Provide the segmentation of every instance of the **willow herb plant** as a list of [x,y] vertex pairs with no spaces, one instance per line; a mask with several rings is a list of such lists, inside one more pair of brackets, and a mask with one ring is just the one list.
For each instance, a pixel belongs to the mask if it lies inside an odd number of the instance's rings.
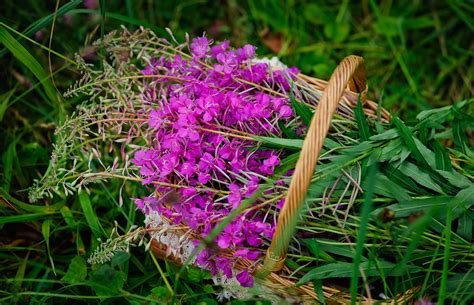
[[[101,263],[111,258],[115,252],[128,251],[130,245],[158,241],[165,246],[165,255],[184,263],[188,261],[210,271],[216,281],[227,288],[220,296],[231,297],[242,291],[238,286],[252,287],[254,268],[262,259],[273,235],[279,210],[284,204],[284,199],[306,130],[321,95],[308,78],[298,75],[298,69],[256,58],[254,46],[247,45],[237,49],[230,48],[228,40],[216,44],[205,36],[171,43],[144,29],[131,33],[124,29],[121,33],[111,33],[95,44],[97,48],[104,48],[107,54],[100,70],[77,57],[78,66],[84,77],[66,93],[66,97],[75,95],[86,96],[86,100],[56,132],[57,138],[48,171],[30,190],[30,201],[55,194],[62,196],[88,188],[90,183],[110,179],[140,182],[148,195],[134,200],[138,209],[146,215],[146,226],[106,241],[90,258],[91,263]],[[312,281],[317,291],[322,282],[340,285],[376,298],[389,298],[414,287],[419,296],[437,298],[440,288],[454,300],[466,300],[471,297],[474,259],[472,240],[474,155],[465,134],[468,115],[462,110],[472,107],[472,100],[418,114],[418,123],[410,127],[395,117],[389,121],[381,119],[380,110],[370,117],[366,117],[358,100],[351,100],[357,106],[354,111],[346,104],[341,106],[335,118],[306,199],[306,207],[291,246],[286,264],[293,272],[287,276],[299,285]],[[354,256],[359,260],[360,280],[350,284],[345,280],[352,276]],[[361,194],[368,189],[374,194],[370,199],[375,209],[365,208]],[[216,228],[219,232],[198,253],[194,251]],[[222,228],[218,225],[238,208],[241,212]],[[443,145],[449,137],[454,137],[454,146]],[[250,265],[239,266],[239,260],[251,261]],[[365,239],[359,239],[362,227]],[[370,176],[366,170],[374,167]]]

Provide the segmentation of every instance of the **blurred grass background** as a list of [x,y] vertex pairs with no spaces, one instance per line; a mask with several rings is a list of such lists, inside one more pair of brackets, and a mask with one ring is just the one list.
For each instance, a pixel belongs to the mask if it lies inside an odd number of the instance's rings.
[[[50,44],[52,50],[71,60],[78,51],[94,62],[91,44],[102,35],[123,25],[130,29],[142,26],[151,28],[160,36],[168,37],[164,27],[170,28],[178,40],[183,40],[185,33],[195,36],[204,32],[215,40],[230,39],[234,47],[249,43],[256,45],[260,56],[277,56],[288,65],[296,66],[304,73],[327,80],[340,60],[350,54],[363,55],[368,68],[369,96],[375,100],[381,99],[384,107],[410,122],[420,110],[447,105],[473,96],[474,56],[474,2],[460,0],[438,1],[278,1],[206,1],[202,0],[180,1],[125,0],[121,1],[74,0],[70,1],[3,0],[0,4],[0,22],[31,38],[37,45],[8,29],[9,34],[20,41],[27,53],[39,62],[40,71],[34,72],[30,57],[21,52],[14,54],[1,46],[0,54],[0,234],[0,304],[45,302],[66,303],[72,299],[85,303],[151,303],[155,300],[213,303],[212,296],[213,287],[203,280],[208,275],[192,270],[186,274],[177,294],[171,293],[173,266],[156,262],[141,248],[133,249],[132,254],[119,257],[112,263],[94,270],[87,269],[82,255],[87,254],[97,246],[97,238],[107,238],[117,219],[120,232],[125,232],[133,223],[142,223],[142,217],[127,200],[121,209],[116,201],[120,183],[101,185],[88,197],[73,196],[44,201],[37,205],[28,205],[26,189],[46,170],[54,137],[53,133],[58,122],[71,112],[80,99],[60,100],[51,95],[51,87],[62,93],[79,77],[72,64],[46,50]],[[39,75],[52,75],[49,87],[38,82]],[[104,298],[114,293],[115,298]]]

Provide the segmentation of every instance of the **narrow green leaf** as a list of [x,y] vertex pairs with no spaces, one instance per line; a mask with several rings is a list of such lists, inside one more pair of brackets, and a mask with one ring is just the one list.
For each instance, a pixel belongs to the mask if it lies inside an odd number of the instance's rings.
[[298,137],[294,131],[290,128],[286,127],[284,123],[280,121],[278,121],[278,125],[282,131],[285,136],[290,139],[298,139],[301,137]]
[[451,113],[452,106],[446,106],[444,107],[438,108],[421,111],[416,117],[418,121],[426,121],[432,123],[436,123],[440,124],[446,121],[447,118]]
[[[312,280],[318,280],[330,278],[346,278],[350,277],[353,278],[353,264],[345,262],[339,262],[335,263],[330,263],[313,269],[304,275],[297,284],[298,287]],[[361,263],[359,266],[364,272],[366,276],[380,276],[382,273],[387,276],[398,276],[410,273],[420,272],[420,268],[416,266],[405,266],[404,268],[400,268],[397,264],[385,261],[380,261],[376,264],[367,261]]]
[[470,155],[468,153],[469,148],[468,147],[468,141],[466,136],[464,132],[464,125],[462,121],[458,119],[454,119],[452,124],[453,138],[455,145],[456,149],[466,155]]
[[320,304],[326,304],[325,298],[323,290],[323,284],[322,280],[314,280],[312,281],[314,289],[318,297],[318,301],[322,303]]
[[320,243],[315,239],[308,239],[304,241],[310,252],[317,260],[321,260],[327,262],[336,262],[336,259],[335,259],[323,250],[320,247]]
[[269,144],[274,145],[278,147],[294,149],[301,149],[303,145],[303,140],[301,139],[287,139],[270,137],[258,136],[252,136],[254,139],[265,144]]
[[[395,213],[395,218],[407,217],[418,212],[426,213],[433,209],[438,209],[445,208],[454,198],[450,196],[437,196],[433,197],[424,199],[414,199],[391,205],[387,207],[387,208]],[[374,215],[378,215],[384,209],[382,208],[375,210],[370,214]]]
[[395,155],[391,160],[390,158],[390,163],[396,162],[395,165],[397,168],[409,157],[411,153],[409,149],[404,145],[402,145],[399,155]]
[[74,229],[76,226],[73,215],[71,211],[67,206],[63,206],[60,210],[61,213],[68,226],[70,229]]
[[[357,235],[357,240],[355,250],[355,254],[353,259],[351,277],[350,287],[351,297],[351,303],[355,304],[354,303],[356,299],[358,280],[360,272],[360,267],[364,268],[363,263],[361,264],[364,248],[364,246],[368,230],[369,216],[372,210],[372,199],[374,192],[374,181],[376,177],[377,170],[376,165],[372,165],[368,171],[367,176],[365,180],[368,181],[368,186],[365,191],[364,196],[364,200],[362,204],[360,215],[360,220],[359,229]],[[367,272],[366,275],[370,275]]]
[[40,220],[49,217],[51,217],[51,214],[41,213],[34,213],[30,214],[27,214],[17,215],[5,217],[0,217],[0,225],[6,224],[6,223],[27,222]]
[[421,153],[420,152],[417,147],[411,130],[399,119],[396,117],[392,117],[392,121],[395,125],[399,133],[402,140],[410,151],[415,159],[422,164],[428,166],[428,164]]
[[460,215],[458,224],[457,233],[459,235],[468,241],[471,242],[473,237],[473,229],[474,215],[471,211],[467,210],[465,212]]
[[420,152],[423,157],[431,168],[435,168],[436,166],[435,156],[434,152],[427,148],[421,141],[416,138],[414,138],[414,141],[417,148]]
[[392,128],[392,129],[387,130],[379,134],[371,136],[370,139],[372,141],[382,141],[387,140],[394,139],[399,137],[399,134],[396,129]]
[[75,256],[71,261],[68,268],[67,272],[62,279],[67,282],[71,284],[75,284],[84,283],[85,280],[87,276],[87,264],[85,260],[82,256]]
[[361,101],[360,100],[360,95],[359,95],[357,103],[357,105],[354,111],[355,117],[358,127],[360,137],[362,141],[367,141],[370,137],[371,135],[368,124],[367,119],[364,113]]
[[449,157],[447,150],[439,142],[435,140],[433,143],[433,147],[435,155],[435,158],[436,168],[440,170],[447,171],[451,171],[452,169],[451,160]]
[[[37,32],[51,24],[55,17],[58,19],[83,2],[82,0],[71,0],[62,6],[55,12],[47,16],[43,17],[36,21],[26,28],[23,34],[28,37],[30,37]],[[8,53],[8,49],[4,49],[0,50],[0,57]],[[21,37],[17,40],[17,41],[21,40]]]
[[21,287],[25,274],[27,264],[29,260],[28,261],[30,253],[29,250],[26,254],[25,258],[21,261],[18,267],[17,271],[15,275],[15,279],[14,283],[15,283],[17,287]]
[[295,111],[300,117],[305,125],[309,127],[310,125],[313,114],[310,108],[304,104],[297,101],[296,100],[293,96],[294,95],[290,95],[290,99],[293,107]]
[[438,304],[445,304],[445,299],[447,295],[446,293],[447,289],[447,283],[449,268],[450,254],[451,236],[452,230],[451,232],[452,218],[452,211],[448,208],[447,214],[446,225],[444,233],[445,241],[444,253],[443,258],[443,263],[440,286],[438,294]]
[[386,195],[388,197],[393,198],[400,202],[412,199],[411,198],[407,191],[402,187],[398,184],[389,179],[381,173],[377,177],[374,192],[378,194],[382,190],[382,195]]
[[337,142],[333,140],[328,137],[326,137],[326,139],[324,141],[323,147],[329,150],[336,149],[336,148],[340,148],[343,146]]
[[407,190],[415,193],[422,194],[423,192],[413,181],[412,179],[401,172],[401,171],[389,164],[384,164],[384,165],[380,167],[381,171],[391,180]]
[[10,143],[7,148],[2,155],[3,167],[3,178],[5,182],[3,188],[8,192],[10,188],[11,180],[12,182],[13,169],[14,159],[17,158],[17,154],[16,150],[17,140],[13,141],[10,141]]
[[[316,239],[312,240],[318,245],[318,249],[327,252],[325,253],[333,254],[352,259],[354,256],[354,250],[352,246],[352,245],[334,241],[335,240],[323,239]],[[367,258],[363,256],[361,260],[366,262]],[[309,241],[305,240],[305,244]]]
[[101,38],[102,40],[105,34],[105,19],[106,13],[105,4],[105,0],[99,0],[100,19],[100,30]]
[[467,177],[456,171],[448,171],[436,170],[436,174],[437,173],[444,179],[452,185],[460,189],[462,189],[470,187],[473,183]]
[[76,245],[77,253],[80,254],[85,254],[86,252],[85,246],[81,236],[80,227],[77,227],[76,230]]
[[367,141],[358,144],[354,146],[349,147],[342,150],[341,151],[342,154],[348,155],[352,155],[355,157],[356,155],[365,154],[366,154],[369,150],[370,152],[375,145],[371,142]]
[[384,146],[381,149],[380,155],[378,157],[378,162],[383,162],[387,161],[392,160],[396,157],[400,156],[401,150],[402,152],[402,147],[403,145],[401,139],[397,138],[389,142]]
[[101,232],[99,222],[96,214],[92,206],[90,201],[89,196],[85,191],[83,191],[79,193],[79,201],[83,211],[84,215],[89,226],[93,234],[97,239],[101,236]]
[[285,260],[285,265],[292,270],[295,270],[301,268],[301,266],[299,264],[292,260],[288,258],[286,259]]
[[133,18],[134,16],[133,0],[126,0],[127,15]]
[[429,130],[426,123],[424,122],[418,125],[419,129],[418,134],[419,140],[423,145],[427,144],[428,140],[428,132]]
[[39,62],[17,41],[10,35],[5,27],[0,23],[0,42],[5,45],[19,61],[23,63],[36,77],[41,83],[49,99],[54,102],[60,104],[60,100],[55,89],[51,80],[48,75],[44,70]]
[[437,192],[443,194],[444,192],[442,188],[435,182],[429,174],[425,172],[414,164],[409,162],[404,162],[399,168],[400,171],[407,176],[412,178],[416,183],[429,189]]
[[454,215],[454,220],[458,216],[460,211],[464,211],[470,209],[474,204],[474,184],[470,184],[472,185],[462,190],[454,197],[453,206],[453,210],[455,210]]
[[45,241],[49,260],[54,274],[56,275],[55,266],[52,256],[50,246],[50,237],[52,220],[50,219],[46,219],[42,224],[42,234]]
[[5,113],[9,106],[10,99],[16,91],[17,85],[15,85],[15,87],[9,91],[5,92],[4,94],[0,95],[0,121],[1,123],[5,114]]

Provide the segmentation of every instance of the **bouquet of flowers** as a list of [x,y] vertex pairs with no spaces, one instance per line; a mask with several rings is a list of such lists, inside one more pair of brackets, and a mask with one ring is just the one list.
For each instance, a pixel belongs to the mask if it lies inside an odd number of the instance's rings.
[[[48,171],[30,190],[31,201],[54,194],[65,195],[90,187],[90,183],[110,179],[122,179],[125,185],[140,181],[144,196],[133,199],[138,209],[145,214],[145,226],[108,240],[89,259],[94,263],[107,261],[118,251],[127,251],[130,245],[143,242],[158,256],[180,265],[195,265],[210,272],[215,283],[223,286],[220,297],[243,297],[253,294],[303,300],[322,300],[344,303],[351,299],[369,303],[376,299],[392,302],[402,302],[431,293],[418,289],[423,281],[435,281],[444,265],[438,260],[444,249],[450,248],[450,278],[457,279],[468,274],[474,260],[472,251],[473,155],[464,131],[462,110],[473,104],[466,101],[452,106],[420,113],[415,127],[409,127],[375,103],[366,99],[365,73],[362,60],[354,55],[342,62],[329,82],[299,74],[298,68],[289,68],[275,59],[258,59],[252,44],[235,49],[226,41],[215,43],[205,36],[179,43],[172,37],[171,43],[143,29],[133,32],[111,33],[95,44],[107,52],[99,69],[76,58],[83,76],[65,96],[88,96],[87,100],[56,131],[57,138]],[[455,139],[451,147],[441,144],[452,135]],[[469,290],[461,282],[464,288],[458,289],[461,297]],[[459,249],[471,247],[469,256]],[[452,124],[452,130],[446,131],[446,124]]]

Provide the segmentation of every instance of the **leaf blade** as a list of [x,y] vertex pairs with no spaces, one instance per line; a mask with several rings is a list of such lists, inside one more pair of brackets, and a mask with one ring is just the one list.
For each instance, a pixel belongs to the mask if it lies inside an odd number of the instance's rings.
[[49,99],[54,102],[60,104],[60,100],[55,89],[51,80],[48,75],[44,70],[39,62],[12,36],[8,32],[6,28],[0,23],[0,41],[6,48],[10,50],[15,57],[30,70],[41,83]]
[[364,113],[361,101],[360,100],[360,94],[358,97],[357,104],[356,109],[355,107],[354,113],[358,127],[360,137],[362,141],[367,141],[370,137],[371,135],[368,124],[367,119]]

